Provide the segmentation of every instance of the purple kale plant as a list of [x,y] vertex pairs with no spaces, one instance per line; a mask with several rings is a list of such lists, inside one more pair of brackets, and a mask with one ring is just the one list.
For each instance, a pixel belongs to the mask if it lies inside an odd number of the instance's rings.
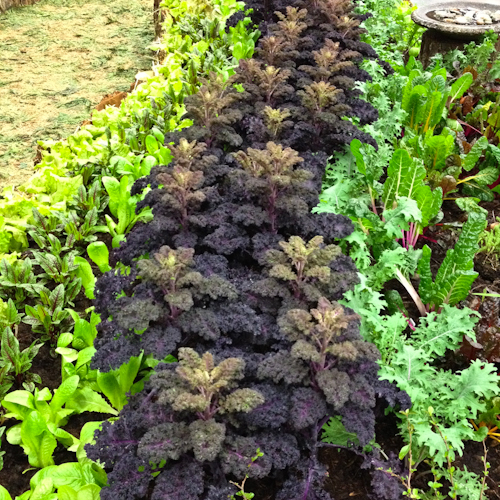
[[152,188],[138,207],[149,205],[155,214],[152,222],[134,227],[112,258],[130,267],[130,274],[109,272],[97,281],[95,307],[105,320],[100,324],[92,366],[106,372],[142,352],[163,361],[171,353],[179,362],[159,364],[142,392],[131,396],[116,422],[105,422],[96,435],[96,444],[86,446],[89,457],[105,464],[109,485],[100,492],[102,500],[157,500],[165,498],[189,500],[226,500],[247,475],[250,481],[267,481],[274,486],[276,500],[330,500],[323,486],[325,471],[318,458],[320,429],[330,416],[340,416],[348,432],[355,432],[362,447],[374,437],[376,400],[394,405],[405,401],[392,385],[378,380],[377,350],[360,337],[357,318],[336,303],[357,281],[356,268],[334,243],[352,232],[350,219],[334,214],[311,214],[317,204],[328,156],[354,138],[375,144],[372,138],[341,117],[356,114],[363,124],[377,117],[371,108],[358,99],[352,83],[368,78],[355,64],[363,57],[377,57],[369,46],[358,41],[359,23],[348,2],[330,0],[268,1],[250,3],[263,34],[253,59],[243,61],[229,81],[213,74],[196,95],[186,97],[186,115],[194,125],[165,137],[172,154],[172,163],[154,168],[150,176],[139,183]]

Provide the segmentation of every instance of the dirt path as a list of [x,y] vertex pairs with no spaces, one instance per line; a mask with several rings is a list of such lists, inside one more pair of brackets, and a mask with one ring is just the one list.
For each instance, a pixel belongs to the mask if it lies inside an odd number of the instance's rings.
[[20,184],[33,173],[33,162],[36,152],[37,140],[62,139],[74,132],[78,125],[89,116],[90,112],[105,94],[118,90],[128,90],[138,70],[150,70],[152,53],[146,49],[154,37],[152,0],[43,0],[36,5],[12,10],[0,16],[0,187]]

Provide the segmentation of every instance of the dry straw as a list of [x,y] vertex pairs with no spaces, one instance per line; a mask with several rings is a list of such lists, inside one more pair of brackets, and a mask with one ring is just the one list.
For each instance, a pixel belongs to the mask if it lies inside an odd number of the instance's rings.
[[16,7],[30,5],[32,5],[36,3],[41,0],[0,0],[0,13],[2,13],[6,11],[11,8]]

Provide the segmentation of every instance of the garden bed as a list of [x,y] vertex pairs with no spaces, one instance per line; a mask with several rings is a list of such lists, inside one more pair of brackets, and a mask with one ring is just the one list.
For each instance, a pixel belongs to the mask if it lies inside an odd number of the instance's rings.
[[[250,2],[250,21],[231,0],[215,0],[191,5],[165,0],[154,21],[165,29],[156,47],[162,62],[131,95],[112,94],[120,107],[96,112],[93,121],[65,141],[46,143],[41,148],[41,175],[32,181],[32,198],[15,199],[16,220],[7,196],[2,242],[6,258],[1,264],[3,340],[2,363],[11,358],[17,337],[21,350],[41,338],[45,343],[4,395],[8,444],[0,481],[23,500],[43,489],[61,495],[71,487],[104,500],[224,500],[242,497],[269,500],[444,498],[479,500],[500,498],[500,454],[498,446],[500,313],[496,274],[500,235],[496,222],[500,173],[500,103],[495,101],[500,71],[489,37],[479,47],[433,62],[429,74],[416,61],[419,29],[411,24],[408,4],[359,0],[357,12],[346,2]],[[94,421],[103,421],[93,440]]]

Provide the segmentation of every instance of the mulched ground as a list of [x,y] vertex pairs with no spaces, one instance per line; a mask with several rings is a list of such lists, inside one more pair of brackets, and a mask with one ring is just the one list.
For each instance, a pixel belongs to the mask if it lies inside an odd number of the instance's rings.
[[150,69],[153,53],[147,49],[154,38],[153,0],[43,0],[34,6],[12,9],[0,15],[0,188],[10,185],[19,185],[32,175],[38,140],[61,140],[72,134],[83,121],[89,118],[91,110],[99,103],[104,95],[111,92],[128,90],[138,71]]

